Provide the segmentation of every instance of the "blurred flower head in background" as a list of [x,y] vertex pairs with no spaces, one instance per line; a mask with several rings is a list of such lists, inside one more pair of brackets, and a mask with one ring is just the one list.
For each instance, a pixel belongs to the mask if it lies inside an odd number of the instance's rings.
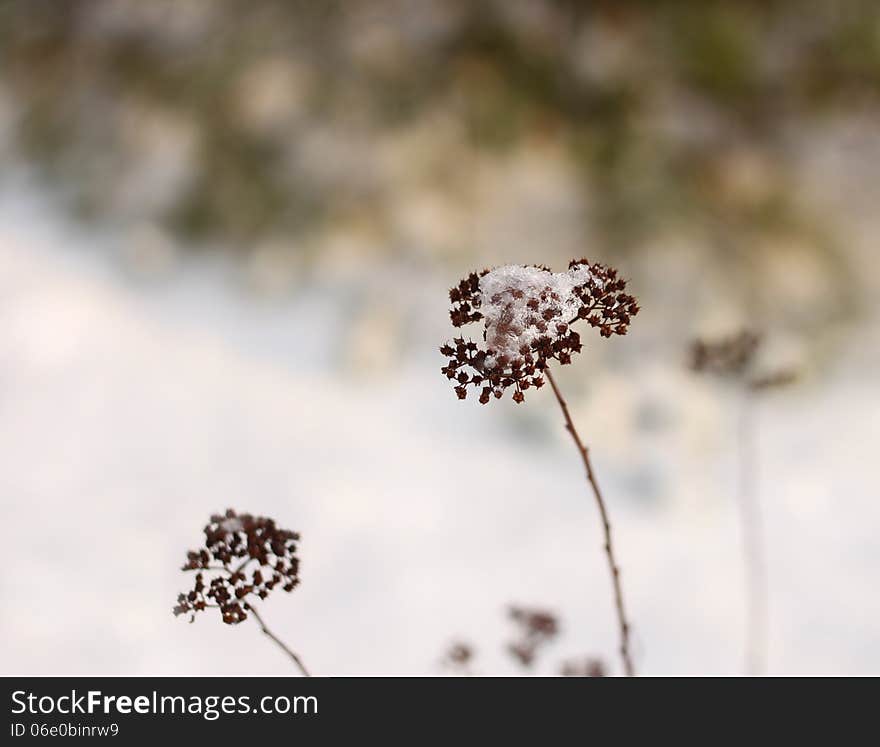
[[555,614],[546,610],[516,606],[511,606],[508,610],[508,616],[517,628],[518,638],[508,644],[508,651],[524,668],[531,668],[535,663],[538,655],[544,647],[555,639],[560,634],[560,627],[558,619]]
[[584,658],[567,660],[562,665],[560,669],[560,675],[568,677],[604,677],[608,674],[607,669],[602,660],[594,657],[586,657]]
[[712,341],[702,340],[697,340],[693,342],[691,350],[691,368],[695,371],[715,374],[722,376],[741,376],[751,364],[760,343],[760,336],[749,330],[744,330],[732,336]]
[[690,353],[690,367],[694,372],[712,375],[722,379],[739,383],[751,392],[764,392],[785,387],[796,382],[799,375],[798,369],[791,365],[776,366],[769,369],[761,369],[757,362],[762,340],[762,336],[751,330],[742,330],[737,333],[724,337],[709,339],[698,339],[692,342]]

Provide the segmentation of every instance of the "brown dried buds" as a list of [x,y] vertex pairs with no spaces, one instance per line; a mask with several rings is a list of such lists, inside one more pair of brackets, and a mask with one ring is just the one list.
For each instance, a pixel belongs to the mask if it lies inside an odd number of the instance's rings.
[[470,666],[476,656],[474,648],[469,643],[461,641],[454,641],[448,648],[443,658],[443,665],[448,668],[460,674],[471,674]]
[[554,273],[545,267],[510,265],[471,274],[450,291],[452,325],[456,327],[483,321],[483,344],[457,337],[439,349],[450,360],[441,370],[454,383],[458,399],[466,399],[468,385],[480,390],[479,402],[486,404],[492,396],[501,398],[505,389],[514,388],[513,400],[523,402],[525,389],[544,385],[544,370],[552,359],[563,365],[572,363],[572,355],[582,350],[580,335],[571,328],[574,323],[584,320],[604,337],[626,334],[631,320],[640,310],[636,299],[625,292],[626,283],[615,269],[581,259],[570,262],[568,272]]
[[755,363],[762,340],[761,335],[749,330],[743,330],[730,336],[710,341],[698,339],[692,343],[690,353],[690,368],[696,372],[714,375],[741,383],[748,391],[761,392],[786,386],[797,380],[797,371],[792,368],[782,368],[765,373],[755,373]]
[[691,367],[693,371],[728,377],[735,377],[743,375],[751,365],[760,344],[761,339],[759,335],[749,330],[744,330],[730,336],[710,341],[698,339],[693,342],[691,348]]
[[607,670],[605,665],[601,659],[590,657],[583,659],[574,659],[564,662],[560,670],[560,675],[567,677],[603,677],[607,676]]
[[247,619],[247,597],[251,595],[264,600],[276,586],[290,593],[299,583],[299,559],[296,555],[299,534],[278,528],[272,519],[248,514],[238,514],[229,508],[224,515],[214,515],[204,529],[205,539],[204,548],[188,552],[183,571],[196,571],[193,589],[178,596],[178,603],[173,609],[174,615],[189,614],[191,623],[197,611],[218,607],[226,624],[235,624]]
[[515,659],[523,666],[528,668],[534,664],[537,653],[546,644],[555,639],[559,632],[559,624],[555,615],[547,611],[511,606],[508,611],[509,618],[518,626],[520,637],[508,645],[508,650]]

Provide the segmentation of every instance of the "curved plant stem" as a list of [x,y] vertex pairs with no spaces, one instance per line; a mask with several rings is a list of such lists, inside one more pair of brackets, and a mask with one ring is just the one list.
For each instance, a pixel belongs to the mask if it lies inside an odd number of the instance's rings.
[[768,616],[766,566],[764,555],[762,518],[756,489],[757,479],[757,460],[753,406],[750,393],[745,393],[740,408],[737,443],[739,455],[738,500],[741,522],[746,604],[745,659],[745,672],[750,675],[760,675],[765,671],[767,618]]
[[612,579],[620,636],[620,650],[626,676],[635,676],[629,643],[630,626],[626,615],[620,579],[620,570],[615,558],[612,541],[611,528],[605,503],[592,468],[587,447],[583,443],[572,421],[567,405],[548,367],[544,372],[550,383],[564,416],[566,429],[572,437],[579,451],[586,470],[587,478],[593,491],[600,514],[604,533],[604,547]]
[[254,617],[254,618],[259,625],[263,633],[279,646],[294,662],[304,676],[311,676],[298,655],[294,652],[273,633],[269,629],[252,604],[248,603],[248,609]]

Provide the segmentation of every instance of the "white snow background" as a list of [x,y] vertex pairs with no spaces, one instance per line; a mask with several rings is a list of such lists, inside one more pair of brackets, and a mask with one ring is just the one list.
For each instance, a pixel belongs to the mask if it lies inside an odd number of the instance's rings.
[[[198,546],[208,514],[229,507],[264,514],[301,533],[302,586],[289,595],[277,593],[262,605],[263,616],[317,674],[435,674],[443,650],[454,637],[471,641],[478,650],[477,672],[514,674],[502,646],[512,633],[503,613],[508,602],[547,607],[561,614],[564,634],[539,671],[552,674],[561,658],[597,653],[619,673],[611,591],[595,509],[575,451],[562,428],[550,390],[530,391],[524,405],[458,403],[440,370],[439,344],[452,334],[446,316],[446,278],[426,278],[415,293],[424,307],[405,356],[381,376],[357,375],[336,364],[333,341],[347,323],[334,296],[315,289],[287,302],[259,302],[228,281],[222,262],[195,260],[158,284],[134,281],[96,247],[112,239],[72,229],[42,200],[8,189],[0,196],[0,489],[5,554],[0,573],[0,669],[6,674],[289,674],[290,664],[250,621],[231,628],[208,614],[191,624],[170,614],[176,595],[192,581],[178,570],[186,549]],[[736,674],[742,661],[742,586],[733,480],[731,411],[716,388],[682,370],[677,350],[654,359],[646,351],[625,377],[587,360],[604,343],[590,339],[585,354],[564,372],[563,387],[587,389],[574,408],[608,498],[635,635],[637,668],[644,674]],[[875,472],[880,416],[875,323],[821,384],[771,398],[760,406],[761,492],[767,524],[771,594],[770,669],[771,673],[880,673],[880,499]],[[631,335],[614,342],[616,351],[649,350],[636,319]]]

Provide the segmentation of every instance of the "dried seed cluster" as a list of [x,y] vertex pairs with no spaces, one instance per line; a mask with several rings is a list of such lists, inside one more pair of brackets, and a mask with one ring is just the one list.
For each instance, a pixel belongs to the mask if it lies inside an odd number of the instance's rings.
[[484,329],[482,345],[459,336],[439,349],[450,360],[440,371],[454,383],[458,399],[465,399],[470,385],[480,390],[479,401],[486,405],[492,396],[500,399],[507,388],[514,388],[513,401],[523,402],[525,389],[544,385],[544,371],[552,359],[563,365],[571,363],[572,355],[582,350],[580,335],[572,329],[573,323],[584,320],[604,337],[626,334],[631,320],[640,310],[636,299],[625,292],[626,284],[615,269],[581,259],[570,262],[567,273],[554,273],[546,267],[512,265],[470,274],[450,291],[452,325],[459,328],[482,320]]
[[571,677],[603,677],[607,676],[607,670],[605,665],[602,660],[592,657],[588,657],[584,659],[570,660],[563,663],[560,672],[560,676]]
[[751,365],[760,344],[761,339],[759,335],[749,330],[744,330],[731,336],[711,341],[700,339],[693,341],[691,349],[691,368],[697,372],[733,377],[743,375]]
[[526,667],[530,667],[534,662],[540,648],[555,639],[559,632],[559,623],[557,617],[548,611],[511,606],[508,611],[509,618],[515,623],[519,631],[519,638],[508,645],[508,650],[519,663]]
[[757,373],[753,370],[762,339],[760,335],[750,330],[744,330],[730,336],[710,341],[699,339],[692,342],[690,354],[690,368],[696,372],[710,374],[736,381],[749,390],[756,392],[763,392],[788,386],[797,380],[798,372],[791,368],[781,368],[767,372]]
[[456,642],[451,645],[447,653],[447,658],[452,664],[460,666],[466,665],[472,660],[474,653],[472,648],[469,644],[461,642]]
[[470,666],[476,655],[474,648],[468,642],[458,641],[454,641],[448,648],[443,658],[443,665],[448,668],[460,674],[471,674]]
[[204,549],[187,552],[187,560],[182,570],[196,572],[193,590],[178,596],[178,604],[172,609],[175,615],[190,614],[192,621],[196,612],[211,608],[219,608],[224,623],[235,624],[246,619],[248,606],[246,599],[250,594],[264,600],[274,588],[279,587],[290,593],[299,583],[299,558],[295,555],[299,536],[296,532],[278,528],[271,518],[241,514],[230,509],[223,515],[213,515],[204,529],[205,538]]

